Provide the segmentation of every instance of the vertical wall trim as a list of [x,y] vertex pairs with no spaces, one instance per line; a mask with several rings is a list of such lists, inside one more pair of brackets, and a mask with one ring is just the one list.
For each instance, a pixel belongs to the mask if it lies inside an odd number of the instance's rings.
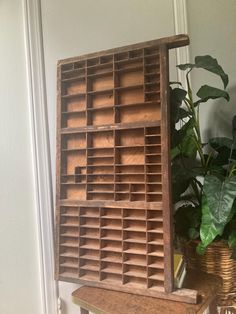
[[54,254],[53,235],[53,198],[51,176],[50,153],[47,113],[45,71],[44,60],[42,28],[41,5],[40,0],[22,0],[24,31],[24,37],[27,78],[28,99],[30,111],[30,128],[33,164],[34,180],[34,184],[36,199],[36,215],[38,248],[39,252],[40,285],[42,308],[43,314],[57,314],[57,298],[58,294],[56,281],[54,279],[54,262],[53,258]]
[[[173,8],[174,18],[175,34],[188,34],[187,12],[187,4],[186,0],[173,0]],[[176,54],[177,60],[177,64],[188,63],[189,61],[189,46],[185,46],[185,47],[178,48]],[[178,81],[182,82],[183,84],[185,81],[185,75],[183,71],[177,70]]]

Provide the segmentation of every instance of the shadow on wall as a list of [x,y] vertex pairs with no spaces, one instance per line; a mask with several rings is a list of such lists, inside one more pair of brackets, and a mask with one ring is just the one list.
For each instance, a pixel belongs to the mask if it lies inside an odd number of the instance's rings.
[[230,96],[230,100],[229,102],[223,101],[225,100],[220,99],[216,101],[212,104],[210,109],[208,113],[208,117],[207,126],[209,126],[209,128],[207,127],[202,137],[208,139],[214,137],[222,137],[220,136],[232,137],[232,119],[235,114],[236,116],[236,85],[227,90]]

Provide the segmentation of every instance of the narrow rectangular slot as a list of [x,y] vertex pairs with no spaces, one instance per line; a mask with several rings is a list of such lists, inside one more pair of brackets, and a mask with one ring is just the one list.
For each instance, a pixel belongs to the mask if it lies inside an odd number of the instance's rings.
[[148,255],[152,256],[163,257],[164,257],[164,250],[163,245],[154,245],[150,244],[152,245],[148,245]]
[[154,192],[158,193],[162,192],[162,184],[147,184],[147,190],[148,194],[149,192],[156,193]]
[[129,192],[130,188],[130,185],[128,184],[116,184],[115,189],[116,187],[116,192],[125,192],[125,193]]
[[119,53],[115,54],[115,61],[125,60],[129,58],[129,56],[128,52],[121,52],[123,53]]
[[150,221],[162,221],[163,219],[163,215],[162,211],[153,209],[152,210],[148,210],[147,213],[147,219]]
[[149,174],[154,173],[154,174],[158,173],[157,174],[161,173],[161,165],[148,165],[147,168],[147,173]]
[[145,73],[148,74],[155,74],[159,73],[160,69],[160,68],[156,63],[156,65],[149,64],[145,66]]
[[81,238],[96,239],[99,237],[99,230],[98,228],[93,226],[94,227],[89,227],[85,225],[80,227],[80,236]]
[[89,95],[90,108],[95,108],[112,107],[114,105],[114,101],[113,92],[111,91],[112,92],[99,94]]
[[99,65],[100,63],[99,57],[95,58],[92,58],[87,60],[87,67],[96,66],[94,65]]
[[98,217],[81,217],[80,219],[80,223],[81,227],[97,228],[99,228],[99,221]]
[[101,215],[102,218],[120,218],[120,220],[122,215],[121,211],[121,208],[113,208],[107,207],[109,208],[102,208]]
[[128,242],[132,242],[137,243],[145,244],[147,243],[146,234],[145,232],[126,231],[124,231],[124,241],[128,243]]
[[145,191],[145,184],[141,184],[137,183],[139,184],[131,184],[131,192],[134,193],[144,193]]
[[146,162],[147,164],[154,163],[161,163],[161,155],[153,155],[147,156],[146,154]]
[[62,79],[63,81],[77,79],[83,77],[85,77],[85,68],[80,68],[82,69],[74,69],[66,71],[63,73],[62,74]]
[[114,284],[114,282],[119,283],[123,282],[122,281],[122,275],[118,274],[110,273],[103,273],[102,276],[101,281],[102,279],[102,282],[110,283]]
[[101,228],[106,229],[108,229],[113,230],[113,229],[117,230],[121,230],[122,228],[122,223],[121,219],[103,219],[102,217],[101,222]]
[[120,243],[116,241],[110,240],[102,240],[102,246],[101,250],[103,251],[107,251],[122,252],[122,245],[121,241]]
[[80,207],[80,217],[98,218],[99,216],[99,208],[97,207]]
[[162,175],[160,174],[148,174],[147,177],[147,183],[149,182],[153,183],[155,182],[159,183],[160,182],[161,184],[162,180]]
[[60,247],[60,256],[63,257],[67,257],[74,258],[78,259],[79,255],[78,254],[78,248],[71,248],[73,247],[68,248],[70,247],[66,248]]
[[101,156],[100,158],[96,157],[92,157],[88,156],[88,161],[89,165],[98,165],[98,166],[100,165],[109,164],[113,165],[114,161],[114,157],[112,156]]
[[61,71],[63,72],[68,71],[72,71],[74,68],[74,64],[72,63],[69,63],[61,65]]
[[113,65],[112,63],[108,63],[106,64],[96,65],[89,67],[88,66],[87,73],[88,71],[88,76],[103,74],[109,72],[113,71]]
[[149,266],[148,274],[149,272],[149,276],[147,276],[151,279],[157,280],[160,281],[164,281],[164,275],[163,270],[161,270],[154,268],[150,268]]
[[117,201],[128,201],[129,199],[129,194],[124,192],[116,192],[115,199]]
[[122,261],[122,253],[115,252],[103,251],[102,252],[102,261],[104,261],[116,263],[121,263]]
[[124,264],[127,265],[145,266],[147,265],[147,263],[146,256],[144,255],[133,254],[129,254],[125,253],[125,257]]
[[146,136],[145,140],[146,144],[161,144],[161,137],[157,135],[153,136],[146,137],[148,136]]
[[101,272],[111,273],[116,274],[122,274],[122,264],[117,263],[109,262],[102,261],[102,267]]
[[104,148],[114,147],[114,141],[113,132],[111,131],[103,131],[99,132],[94,132],[92,135],[91,142],[92,140],[92,147],[95,148]]
[[99,271],[99,262],[98,260],[82,259],[80,267],[80,269],[95,271]]
[[145,255],[147,253],[146,244],[136,243],[129,242],[125,242],[125,247],[124,251],[125,253],[129,253]]
[[112,108],[108,108],[101,111],[96,111],[90,112],[91,116],[91,125],[97,126],[100,125],[109,125],[114,123],[114,113]]
[[116,62],[115,65],[116,71],[120,71],[125,70],[128,72],[131,70],[133,70],[137,69],[137,70],[141,68],[142,70],[143,66],[143,60],[140,58],[135,58],[137,59],[127,60],[121,60]]
[[114,193],[112,192],[110,193],[106,192],[108,193],[102,192],[97,192],[93,191],[95,192],[89,191],[91,192],[88,192],[87,196],[88,200],[104,200],[102,201],[109,200],[114,200]]
[[138,49],[130,51],[129,52],[129,57],[130,59],[140,57],[144,56],[143,55],[143,49]]
[[164,245],[163,234],[153,233],[148,233],[148,244],[159,245]]
[[100,59],[100,64],[112,63],[113,61],[113,55],[107,55],[105,56],[101,56]]
[[125,224],[124,228],[125,230],[138,231],[138,232],[141,231],[145,232],[146,230],[146,223],[145,221],[133,220],[132,221],[132,217],[130,220],[125,220],[124,224]]
[[151,64],[159,64],[159,55],[156,55],[152,56],[146,56],[145,59],[145,63],[146,65]]
[[62,237],[60,245],[63,247],[71,247],[78,248],[79,246],[78,237],[77,239],[73,237]]
[[158,82],[153,82],[149,83],[146,83],[145,86],[145,91],[146,93],[153,92],[159,92],[160,90],[160,83]]
[[157,74],[150,74],[152,75],[146,74],[145,75],[145,83],[159,82],[160,80],[160,73],[155,73]]
[[150,202],[161,202],[162,200],[162,195],[158,194],[160,195],[156,194],[148,194],[147,197],[147,201]]
[[163,223],[160,221],[148,221],[148,231],[150,231],[158,233],[163,233]]
[[[123,123],[130,123],[134,121],[139,122],[149,122],[160,121],[161,116],[160,105],[159,103],[155,102],[155,101],[159,101],[159,97],[147,97],[146,95],[146,101],[154,101],[153,103],[146,103],[145,102],[143,106],[124,106],[120,107],[120,122]],[[144,100],[140,100],[141,103]]]
[[152,256],[148,256],[148,266],[154,268],[160,269],[164,269],[164,261],[163,257]]
[[99,280],[99,272],[90,270],[81,269],[80,272],[80,278],[84,280],[95,281]]
[[132,265],[126,264],[125,269],[124,275],[127,276],[129,276],[141,278],[147,278],[147,268],[143,266]]
[[72,226],[70,225],[75,226],[73,225],[77,226],[76,225],[78,226],[79,222],[79,218],[77,217],[72,217],[68,216],[70,217],[64,216],[66,217],[61,217],[61,225],[66,226]]
[[65,277],[79,278],[78,277],[78,269],[76,269],[72,267],[60,267],[60,276]]
[[146,218],[146,210],[142,209],[135,209],[131,208],[129,209],[124,209],[124,219],[141,220],[145,220]]
[[91,157],[95,158],[98,157],[103,158],[105,156],[113,157],[114,152],[113,147],[111,148],[97,148],[96,150],[96,148],[88,150],[88,158],[93,158]]
[[144,98],[143,87],[142,88],[138,87],[140,88],[135,88],[128,90],[120,90],[118,93],[118,104],[127,104],[144,102]]
[[131,201],[145,201],[145,193],[143,192],[138,192],[134,193],[131,193]]
[[147,279],[145,278],[141,278],[134,276],[125,276],[125,286],[135,287],[136,289],[136,287],[141,288],[146,288],[147,284]]
[[161,154],[161,145],[156,145],[152,146],[148,145],[150,146],[146,146],[146,154]]
[[146,130],[146,134],[147,136],[160,135],[161,131],[160,130],[160,126],[156,126],[154,127],[147,127]]
[[80,249],[80,259],[93,260],[99,260],[100,253],[99,250],[87,249]]
[[[127,71],[128,72],[119,73],[118,77],[118,81],[119,87],[124,87],[131,86],[140,85],[144,83],[143,75],[143,71],[139,69],[140,70],[132,70],[132,68],[129,72]],[[142,63],[138,62],[137,61],[137,66],[142,65]],[[133,67],[133,64],[132,65]]]
[[86,61],[78,61],[74,63],[74,68],[77,69],[81,69],[85,68],[85,65]]
[[[144,172],[144,164],[133,164],[129,163],[131,164],[116,165],[116,173],[119,174],[130,174],[134,173],[139,174],[143,174]],[[138,161],[138,159],[135,160]]]
[[154,288],[156,288],[158,292],[160,287],[163,287],[164,284],[163,281],[156,280],[150,279],[148,279],[148,285],[149,289],[154,290],[156,289]]
[[79,212],[78,207],[74,206],[75,207],[69,206],[63,206],[60,208],[61,214],[61,216],[68,217],[73,217],[78,218]]
[[119,173],[115,176],[117,177],[117,182],[133,183],[134,182],[144,182],[144,175],[140,174],[133,174],[135,173],[129,174],[128,173],[120,174]]
[[60,258],[60,266],[62,267],[66,267],[73,268],[78,270],[78,260],[74,258],[66,257],[62,258]]
[[94,239],[82,238],[81,240],[80,247],[81,249],[85,248],[83,249],[98,250],[99,248],[99,241],[98,239]]
[[100,184],[102,185],[94,184],[88,184],[88,192],[113,192],[114,190],[114,185],[112,184]]
[[101,235],[101,239],[103,240],[107,240],[122,241],[122,234],[121,230],[105,230],[103,229],[101,233],[102,233]]

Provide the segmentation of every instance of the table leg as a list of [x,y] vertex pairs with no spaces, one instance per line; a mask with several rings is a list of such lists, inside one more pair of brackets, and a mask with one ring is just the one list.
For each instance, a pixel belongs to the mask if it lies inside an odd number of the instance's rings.
[[216,297],[211,303],[209,306],[209,314],[217,314],[218,313],[217,306]]

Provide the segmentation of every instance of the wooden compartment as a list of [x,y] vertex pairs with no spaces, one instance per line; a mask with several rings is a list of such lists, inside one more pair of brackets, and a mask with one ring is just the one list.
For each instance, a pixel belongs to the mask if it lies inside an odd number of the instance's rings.
[[179,36],[96,53],[60,61],[58,65],[58,86],[57,191],[57,220],[56,269],[57,279],[93,285],[105,288],[158,297],[170,298],[190,301],[191,297],[185,298],[185,293],[171,294],[174,288],[172,261],[171,207],[169,138],[168,77],[168,49],[186,44],[188,38]]

